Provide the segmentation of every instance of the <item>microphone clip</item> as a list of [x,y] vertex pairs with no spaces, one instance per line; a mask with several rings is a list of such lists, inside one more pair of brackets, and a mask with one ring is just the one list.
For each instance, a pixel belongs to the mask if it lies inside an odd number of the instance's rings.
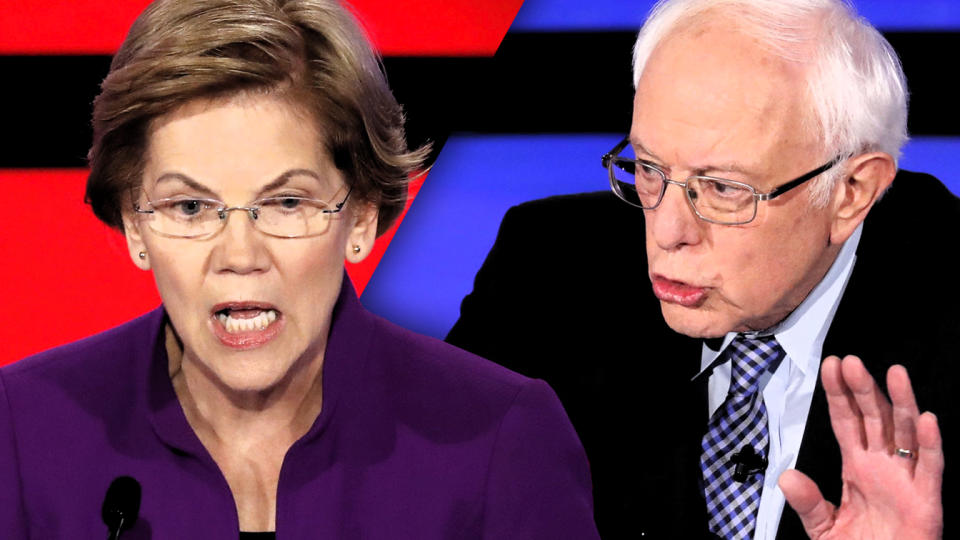
[[750,445],[746,445],[738,452],[731,457],[729,463],[734,465],[734,471],[733,478],[736,482],[743,483],[749,480],[750,477],[756,474],[762,475],[765,471],[769,462],[766,457],[757,453],[757,451]]

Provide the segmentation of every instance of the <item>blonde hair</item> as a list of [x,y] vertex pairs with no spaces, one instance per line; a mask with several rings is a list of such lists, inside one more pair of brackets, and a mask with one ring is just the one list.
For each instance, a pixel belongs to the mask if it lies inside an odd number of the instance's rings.
[[138,17],[113,61],[94,104],[93,121],[94,140],[87,157],[91,170],[87,184],[86,199],[99,219],[122,231],[122,212],[131,195],[140,185],[151,122],[194,99],[219,99],[245,93],[279,93],[312,114],[324,139],[325,149],[353,191],[351,196],[376,204],[379,209],[378,234],[383,233],[403,210],[410,176],[421,167],[430,147],[408,150],[405,137],[403,113],[387,85],[380,61],[350,13],[333,0],[156,0]]

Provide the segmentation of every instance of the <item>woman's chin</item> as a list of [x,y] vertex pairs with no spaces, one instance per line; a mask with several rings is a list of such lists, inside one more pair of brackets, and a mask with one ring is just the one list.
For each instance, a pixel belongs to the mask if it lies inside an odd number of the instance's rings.
[[212,340],[202,351],[198,350],[196,355],[190,355],[184,361],[194,364],[194,374],[206,379],[223,393],[236,395],[247,394],[260,394],[268,392],[282,385],[289,376],[298,355],[284,349],[280,341],[274,342],[268,345],[249,349],[237,349],[221,345],[217,340]]
[[265,394],[281,386],[289,373],[289,368],[275,365],[276,360],[272,359],[273,365],[258,365],[247,362],[240,362],[235,365],[215,367],[212,371],[217,380],[217,385],[221,387],[226,393],[238,395],[249,394]]

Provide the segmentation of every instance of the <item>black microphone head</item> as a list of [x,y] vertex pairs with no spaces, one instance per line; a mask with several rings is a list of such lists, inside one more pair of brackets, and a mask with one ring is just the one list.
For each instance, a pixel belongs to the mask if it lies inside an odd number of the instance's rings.
[[128,476],[120,476],[112,481],[106,493],[102,508],[102,519],[112,533],[130,529],[137,520],[141,499],[141,487],[138,481]]

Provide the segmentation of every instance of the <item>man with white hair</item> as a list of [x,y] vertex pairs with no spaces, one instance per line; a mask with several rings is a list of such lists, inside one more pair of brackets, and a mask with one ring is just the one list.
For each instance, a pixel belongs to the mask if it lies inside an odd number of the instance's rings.
[[[597,522],[604,538],[692,538],[708,534],[726,538],[936,538],[942,534],[941,492],[947,509],[953,500],[941,487],[943,468],[940,431],[951,438],[955,419],[950,391],[960,334],[957,290],[941,278],[960,245],[951,233],[960,217],[960,202],[932,177],[897,170],[897,157],[906,138],[906,84],[897,57],[883,37],[841,0],[664,0],[655,7],[639,35],[634,52],[635,97],[630,135],[603,157],[615,196],[591,194],[536,201],[512,208],[447,340],[528,375],[543,378],[557,390],[588,451],[594,478]],[[906,370],[910,370],[920,403],[939,415],[920,414]],[[892,404],[872,380],[884,377]]]

